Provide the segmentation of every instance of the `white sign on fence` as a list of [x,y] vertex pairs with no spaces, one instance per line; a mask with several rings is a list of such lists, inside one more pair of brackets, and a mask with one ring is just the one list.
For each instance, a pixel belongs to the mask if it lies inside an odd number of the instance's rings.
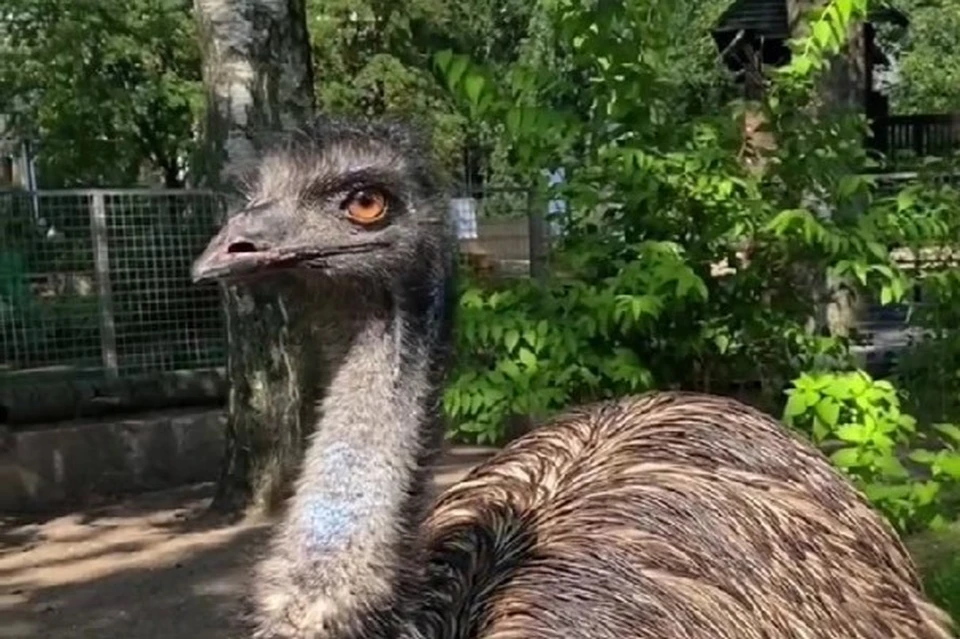
[[450,202],[450,213],[457,230],[457,237],[461,240],[474,240],[478,239],[477,219],[477,201],[473,198],[452,198]]

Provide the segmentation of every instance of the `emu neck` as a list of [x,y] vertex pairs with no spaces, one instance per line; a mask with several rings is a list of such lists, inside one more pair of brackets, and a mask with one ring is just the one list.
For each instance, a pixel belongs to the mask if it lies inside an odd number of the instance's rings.
[[300,630],[280,636],[330,638],[395,636],[403,616],[403,593],[416,584],[419,548],[417,533],[429,502],[430,461],[442,442],[439,401],[447,336],[444,328],[447,291],[439,285],[422,302],[397,291],[356,290],[326,306],[334,309],[311,338],[324,345],[324,365],[330,377],[318,394],[320,419],[305,456],[304,465],[279,542],[283,580],[270,575],[266,587],[295,596],[275,611],[298,623]]

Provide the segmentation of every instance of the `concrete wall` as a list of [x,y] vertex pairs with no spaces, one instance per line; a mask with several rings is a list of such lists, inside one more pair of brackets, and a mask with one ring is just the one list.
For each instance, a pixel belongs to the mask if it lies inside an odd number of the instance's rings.
[[20,431],[3,430],[0,439],[0,512],[42,512],[85,503],[93,498],[161,488],[216,479],[224,447],[225,414],[220,409],[207,410],[173,410],[126,417],[49,424]]
[[0,372],[0,425],[6,425],[14,430],[79,418],[104,418],[109,414],[128,414],[167,409],[172,407],[219,408],[225,404],[228,388],[223,368],[157,372],[145,375],[123,376],[115,380],[106,379],[100,369],[93,369],[85,376],[82,371],[58,370],[44,369]]

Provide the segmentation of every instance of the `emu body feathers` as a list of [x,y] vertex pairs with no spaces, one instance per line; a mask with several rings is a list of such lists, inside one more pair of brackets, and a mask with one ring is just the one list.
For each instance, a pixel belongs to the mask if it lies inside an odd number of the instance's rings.
[[945,639],[951,636],[947,616],[924,598],[912,561],[892,530],[822,456],[770,418],[731,399],[696,394],[659,393],[582,407],[517,441],[442,496],[425,524],[431,579],[424,593],[430,637],[520,637],[800,639]]

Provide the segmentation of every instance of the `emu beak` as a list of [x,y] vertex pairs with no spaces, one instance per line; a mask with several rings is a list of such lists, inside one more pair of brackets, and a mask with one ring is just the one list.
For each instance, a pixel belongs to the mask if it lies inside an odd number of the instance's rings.
[[369,253],[376,250],[389,247],[389,242],[365,240],[326,246],[297,244],[289,245],[281,238],[265,239],[266,231],[262,220],[240,212],[228,220],[193,264],[191,274],[194,283],[238,279],[264,272],[292,268],[301,265],[322,267],[326,259],[340,255]]
[[279,251],[268,246],[262,239],[253,237],[261,234],[250,234],[245,231],[250,219],[242,213],[230,218],[223,227],[214,237],[203,252],[194,262],[191,272],[194,283],[206,282],[233,278],[252,274],[266,267],[278,265],[286,260]]

